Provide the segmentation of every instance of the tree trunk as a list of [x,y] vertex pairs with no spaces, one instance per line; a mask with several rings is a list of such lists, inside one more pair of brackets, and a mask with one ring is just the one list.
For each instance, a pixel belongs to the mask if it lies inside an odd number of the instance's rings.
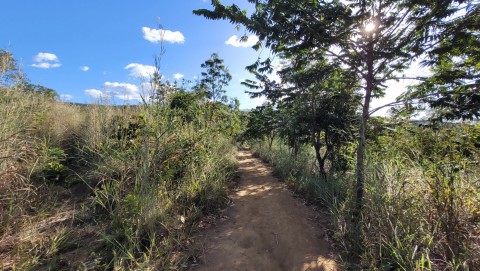
[[274,137],[274,135],[270,135],[269,140],[268,138],[269,142],[269,151],[273,150],[272,149],[272,147],[275,135]]
[[[366,82],[364,102],[362,109],[362,116],[360,121],[359,136],[359,143],[357,151],[356,180],[356,198],[354,214],[354,223],[360,226],[360,218],[363,207],[364,186],[365,178],[365,166],[364,162],[366,145],[366,127],[369,116],[369,108],[374,87],[374,56],[373,43],[371,40],[367,49],[366,61],[367,67],[367,73],[364,78]],[[372,39],[371,33],[370,35],[369,39]]]
[[314,142],[314,146],[316,158],[319,168],[320,173],[324,178],[326,177],[325,164],[325,155],[323,158],[320,153],[321,149],[321,144],[318,142]]
[[367,73],[363,76],[366,82],[364,102],[362,108],[362,113],[359,130],[359,143],[357,151],[356,178],[356,192],[355,207],[352,218],[352,229],[350,233],[353,238],[353,245],[354,249],[352,249],[351,254],[352,260],[358,264],[361,264],[361,256],[364,250],[362,216],[364,192],[365,174],[365,164],[366,140],[366,129],[369,116],[369,108],[373,90],[374,90],[374,67],[373,63],[374,59],[373,50],[373,42],[371,41],[367,48],[366,60],[367,68]]
[[293,152],[294,156],[297,157],[298,157],[299,149],[300,147],[298,142],[297,141],[294,145]]
[[[368,117],[368,107],[364,103],[362,116],[360,124],[359,135],[359,143],[357,151],[356,177],[356,198],[354,215],[355,223],[359,223],[361,213],[363,206],[363,197],[364,191],[365,173],[364,171],[365,167],[364,162],[366,143],[366,125]],[[365,100],[368,98],[366,96]],[[366,116],[365,111],[367,114]]]

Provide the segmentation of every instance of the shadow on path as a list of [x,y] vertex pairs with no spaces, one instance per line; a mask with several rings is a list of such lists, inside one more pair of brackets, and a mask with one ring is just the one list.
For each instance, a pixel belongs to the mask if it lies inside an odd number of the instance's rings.
[[200,258],[200,264],[192,269],[200,271],[207,270],[304,270],[338,270],[331,254],[332,249],[324,238],[325,233],[318,223],[317,219],[318,213],[306,206],[298,199],[294,198],[291,192],[285,186],[272,176],[271,172],[260,160],[255,158],[246,150],[240,150],[238,155],[239,167],[241,178],[238,188],[232,198],[234,203],[225,211],[226,219],[198,234],[195,240],[201,247],[202,254]]

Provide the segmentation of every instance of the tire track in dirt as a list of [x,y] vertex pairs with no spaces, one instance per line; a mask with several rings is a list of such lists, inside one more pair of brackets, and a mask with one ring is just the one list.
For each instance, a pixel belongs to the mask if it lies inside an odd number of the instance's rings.
[[332,250],[328,242],[324,239],[325,231],[319,223],[318,213],[306,206],[289,191],[286,186],[273,177],[270,170],[258,159],[253,157],[249,152],[240,150],[238,155],[239,167],[241,178],[239,186],[232,197],[233,204],[225,210],[225,219],[220,221],[215,225],[200,232],[195,239],[201,247],[200,263],[192,269],[197,271],[232,270],[317,270],[322,271],[339,270],[331,254]]

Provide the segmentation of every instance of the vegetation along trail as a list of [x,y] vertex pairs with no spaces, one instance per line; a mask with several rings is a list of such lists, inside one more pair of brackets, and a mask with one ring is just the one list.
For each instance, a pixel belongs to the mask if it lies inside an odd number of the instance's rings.
[[241,178],[237,189],[232,197],[233,203],[225,212],[224,220],[200,233],[197,237],[197,241],[202,247],[199,265],[193,270],[338,270],[331,254],[331,248],[325,238],[325,231],[319,223],[319,214],[305,205],[290,192],[285,185],[272,176],[271,171],[258,159],[253,157],[248,151],[240,150],[238,157]]

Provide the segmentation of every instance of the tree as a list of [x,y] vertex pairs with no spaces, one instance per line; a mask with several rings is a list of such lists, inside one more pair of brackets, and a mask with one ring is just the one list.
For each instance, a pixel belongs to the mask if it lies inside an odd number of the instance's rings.
[[443,22],[437,26],[442,31],[439,31],[438,44],[429,51],[426,58],[422,63],[427,66],[431,67],[432,76],[426,78],[419,84],[411,88],[401,99],[409,101],[408,106],[418,100],[423,104],[428,104],[434,111],[433,120],[446,120],[480,118],[480,3],[467,1],[463,5],[465,14],[457,14],[453,19]]
[[256,108],[252,110],[248,113],[248,120],[247,124],[246,129],[243,134],[243,138],[248,140],[251,139],[262,139],[267,138],[270,151],[273,145],[273,141],[277,135],[280,127],[279,119],[280,115],[279,111],[271,104],[263,104],[265,105]]
[[184,121],[189,123],[195,120],[201,114],[200,107],[200,101],[202,101],[202,97],[196,92],[192,91],[188,92],[182,89],[178,90],[180,91],[174,93],[171,98],[170,107],[173,111],[175,115],[180,116]]
[[0,49],[0,87],[6,87],[18,85],[25,81],[25,77],[19,67],[17,61],[13,57],[12,53],[4,49]]
[[26,92],[37,93],[42,95],[51,99],[54,99],[59,96],[58,95],[56,91],[53,89],[36,84],[32,84],[28,82],[25,82],[23,88],[24,91]]
[[296,138],[306,138],[314,149],[320,173],[326,178],[326,161],[328,160],[332,163],[338,158],[341,147],[353,139],[354,128],[358,118],[356,111],[360,97],[355,93],[356,77],[354,73],[343,69],[338,65],[333,65],[324,59],[313,64],[302,60],[310,58],[308,54],[296,56],[291,65],[281,71],[283,81],[292,85],[284,91],[286,95],[280,103],[294,113],[296,117],[291,127]]
[[4,88],[14,87],[18,87],[25,92],[28,92],[40,94],[52,99],[56,98],[58,95],[56,91],[50,88],[41,85],[35,84],[31,84],[19,67],[17,62],[12,53],[4,49],[0,49],[0,87],[6,87]]
[[305,120],[308,113],[306,109],[304,104],[298,98],[293,100],[286,100],[278,104],[279,110],[278,119],[279,125],[278,133],[280,138],[284,141],[286,145],[290,147],[292,155],[297,156],[301,146],[311,143],[310,137],[309,122]]
[[206,92],[207,98],[214,103],[219,101],[226,102],[226,96],[224,96],[225,91],[223,87],[227,87],[232,78],[228,70],[223,63],[223,59],[219,58],[218,53],[213,53],[210,58],[204,62],[201,66],[205,71],[201,73],[202,77],[200,82],[201,86],[205,88]]
[[[458,10],[454,7],[455,1],[448,0],[436,1],[412,1],[408,0],[398,1],[389,0],[335,1],[301,0],[297,1],[281,0],[249,0],[255,7],[255,11],[250,15],[235,5],[225,6],[218,0],[212,0],[213,10],[195,10],[194,13],[210,19],[225,19],[237,25],[242,25],[249,31],[257,35],[262,42],[274,52],[295,55],[305,51],[313,52],[334,62],[338,62],[357,73],[363,92],[362,113],[359,125],[356,171],[357,180],[354,219],[355,225],[360,225],[360,216],[363,205],[364,184],[365,180],[366,125],[370,115],[370,105],[372,98],[384,96],[385,82],[396,78],[397,72],[404,70],[434,42],[436,37],[433,28],[443,19],[454,14]],[[264,65],[269,65],[269,61],[264,61]]]

